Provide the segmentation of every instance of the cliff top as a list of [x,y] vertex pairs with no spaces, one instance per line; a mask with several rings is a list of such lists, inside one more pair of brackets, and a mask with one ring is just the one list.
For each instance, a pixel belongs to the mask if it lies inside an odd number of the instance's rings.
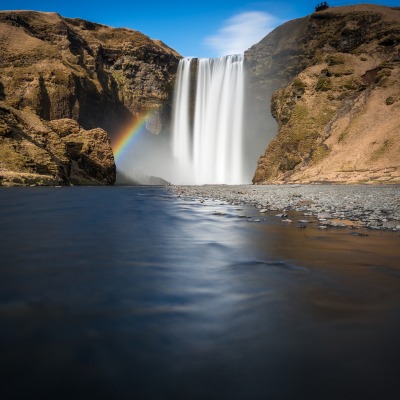
[[[164,52],[179,56],[177,52],[159,40],[154,40],[142,33],[138,31],[126,28],[116,28],[78,18],[65,18],[54,12],[45,12],[29,10],[24,10],[10,11],[4,10],[0,12],[0,34],[4,34],[6,29],[9,30],[11,26],[18,27],[23,27],[32,36],[42,40],[50,40],[55,44],[54,36],[60,33],[64,33],[65,29],[72,28],[91,45],[100,45],[114,47],[138,47],[148,45],[155,46]],[[19,50],[22,41],[23,43],[27,38],[21,41],[21,34],[18,35],[14,29],[9,37],[7,44],[9,48],[16,44]],[[26,47],[30,47],[34,43],[30,40],[24,43]]]
[[382,14],[382,19],[386,21],[399,21],[400,7],[389,7],[371,4],[358,4],[356,5],[345,6],[335,7],[331,7],[325,10],[314,13],[312,15],[318,15],[331,14],[342,15],[352,13],[378,13]]
[[304,36],[309,19],[333,19],[337,17],[346,17],[349,19],[353,19],[352,15],[357,14],[363,15],[368,14],[379,14],[380,19],[382,22],[395,23],[400,21],[400,7],[390,7],[368,4],[336,7],[332,7],[322,11],[315,12],[305,17],[291,20],[279,26],[266,36],[258,43],[251,47],[251,49],[255,49],[259,47],[265,47],[266,43],[274,42],[274,47],[273,52],[278,53],[284,48],[290,47],[297,42],[299,36]]

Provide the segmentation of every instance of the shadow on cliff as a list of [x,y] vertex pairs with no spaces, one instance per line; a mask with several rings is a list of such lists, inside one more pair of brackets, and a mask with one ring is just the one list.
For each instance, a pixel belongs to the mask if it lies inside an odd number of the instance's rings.
[[1,81],[0,83],[0,100],[4,100],[5,99],[5,95],[4,86]]
[[37,112],[40,117],[46,120],[50,120],[51,104],[51,102],[49,94],[45,84],[45,80],[41,74],[39,77],[39,98],[37,104],[38,104],[38,108]]
[[99,127],[107,131],[111,138],[115,137],[123,126],[127,125],[130,121],[133,121],[133,115],[129,110],[118,98],[117,84],[112,76],[103,70],[99,70],[97,76],[102,88],[101,93],[96,86],[90,79],[72,74],[73,85],[75,94],[71,98],[72,107],[71,114],[76,103],[78,104],[78,110],[77,121],[84,129],[89,130]]

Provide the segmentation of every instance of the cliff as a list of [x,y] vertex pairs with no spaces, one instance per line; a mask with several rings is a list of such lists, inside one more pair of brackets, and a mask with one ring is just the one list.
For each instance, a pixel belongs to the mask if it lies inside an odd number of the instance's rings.
[[83,20],[64,18],[55,13],[45,13],[30,11],[2,11],[0,15],[0,184],[112,184],[115,180],[115,168],[110,141],[123,127],[130,124],[141,114],[153,111],[153,120],[148,124],[151,131],[158,134],[167,124],[174,77],[179,59],[179,55],[160,41],[153,40],[139,32],[121,28],[113,28]]
[[259,103],[264,105],[264,113],[271,97],[271,113],[278,123],[278,133],[259,160],[253,180],[255,184],[270,183],[292,183],[327,182],[350,183],[400,183],[400,9],[368,5],[356,6],[332,8],[283,24],[246,52],[246,60],[250,73],[250,84]]
[[116,176],[115,164],[108,134],[101,127],[86,131],[75,121],[71,119],[61,119],[50,121],[45,121],[32,112],[26,109],[22,111],[0,103],[0,185],[7,186],[32,185],[82,185],[114,184]]

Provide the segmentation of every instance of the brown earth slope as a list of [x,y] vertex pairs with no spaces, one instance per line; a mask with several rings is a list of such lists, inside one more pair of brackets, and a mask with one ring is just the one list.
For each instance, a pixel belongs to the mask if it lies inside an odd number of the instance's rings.
[[247,62],[250,67],[251,84],[258,88],[260,99],[265,102],[266,94],[273,92],[271,107],[272,114],[278,123],[278,133],[259,160],[256,172],[253,179],[254,183],[330,182],[347,183],[400,183],[400,9],[368,5],[358,6],[332,8],[285,24],[275,30],[246,53]]
[[62,18],[59,14],[28,11],[1,11],[0,16],[0,184],[55,183],[94,184],[113,183],[115,179],[115,167],[108,132],[111,137],[141,114],[153,110],[153,120],[149,122],[149,130],[159,134],[166,122],[173,80],[180,56],[160,41],[155,41],[136,31],[120,28],[113,28],[83,20]]

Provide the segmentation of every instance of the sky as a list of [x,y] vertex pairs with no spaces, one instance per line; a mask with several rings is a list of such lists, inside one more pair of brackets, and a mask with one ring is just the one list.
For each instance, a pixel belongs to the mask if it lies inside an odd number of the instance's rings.
[[[312,2],[289,0],[285,2],[279,1],[213,0],[180,1],[138,0],[9,0],[0,0],[0,10],[14,10],[18,9],[56,12],[63,16],[73,18],[80,18],[115,27],[123,27],[137,30],[155,39],[159,39],[174,49],[183,56],[192,57],[216,57],[225,55],[242,53],[265,36],[276,27],[288,20],[305,16],[313,12],[318,0]],[[368,1],[342,1],[327,1],[332,6],[366,3]],[[391,6],[400,6],[399,0],[384,0],[376,4]]]

